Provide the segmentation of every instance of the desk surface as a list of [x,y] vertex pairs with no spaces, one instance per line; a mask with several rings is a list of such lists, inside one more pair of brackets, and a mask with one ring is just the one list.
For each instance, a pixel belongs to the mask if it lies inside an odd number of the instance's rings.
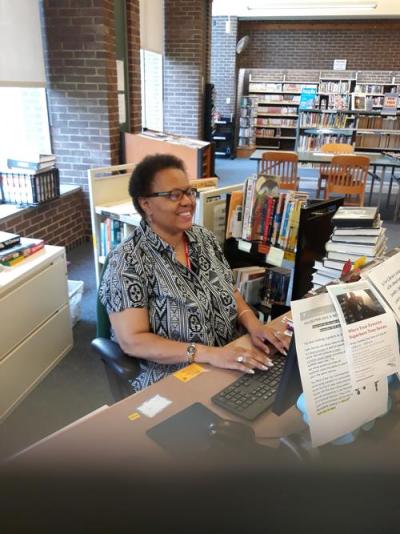
[[[372,152],[354,152],[353,155],[359,155],[368,156],[370,159],[370,164],[385,167],[400,167],[400,161],[380,153]],[[329,163],[334,155],[320,152],[296,152],[300,163]],[[260,161],[264,152],[268,152],[268,150],[261,149],[257,149],[251,154],[250,159]]]
[[[87,417],[30,447],[14,458],[12,462],[23,466],[54,465],[60,466],[60,461],[67,467],[90,469],[90,465],[95,469],[98,464],[112,466],[120,465],[127,469],[137,470],[139,466],[165,462],[167,453],[146,435],[147,430],[195,402],[201,402],[223,418],[236,419],[233,415],[211,403],[210,399],[212,395],[233,381],[239,376],[237,372],[214,368],[203,364],[205,371],[188,382],[182,382],[172,375],[149,387],[111,406],[95,412],[92,417]],[[284,436],[305,428],[298,411],[293,407],[280,417],[269,411],[258,418],[253,426],[257,436],[264,438],[268,436]],[[173,402],[153,418],[142,415],[133,421],[129,417],[143,403],[156,395],[160,395]]]

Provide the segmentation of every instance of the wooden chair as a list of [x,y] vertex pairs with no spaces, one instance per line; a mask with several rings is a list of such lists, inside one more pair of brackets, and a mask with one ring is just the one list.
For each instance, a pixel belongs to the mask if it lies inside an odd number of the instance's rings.
[[331,163],[326,165],[321,166],[321,172],[327,177],[327,181],[324,195],[324,199],[328,199],[331,193],[336,193],[345,196],[344,205],[364,206],[364,196],[368,174],[369,164],[369,158],[365,156],[345,155],[338,155],[333,157]]
[[298,190],[298,178],[297,174],[298,166],[298,157],[296,153],[292,152],[268,151],[269,152],[264,152],[262,158],[259,163],[259,174],[278,176],[280,179],[280,189]]
[[[353,153],[353,146],[349,144],[345,143],[328,143],[323,145],[320,150],[322,153],[326,153],[338,155],[343,154],[349,154]],[[327,178],[322,173],[320,169],[320,171],[317,186],[316,198],[320,198],[321,192],[325,193],[326,182]]]

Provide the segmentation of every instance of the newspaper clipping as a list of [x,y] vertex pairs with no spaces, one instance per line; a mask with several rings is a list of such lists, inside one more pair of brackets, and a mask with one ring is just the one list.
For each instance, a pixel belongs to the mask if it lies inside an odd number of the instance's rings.
[[387,380],[381,376],[364,382],[362,387],[354,388],[352,383],[349,360],[346,353],[343,333],[339,316],[329,295],[325,294],[292,302],[292,310],[299,367],[308,415],[313,447],[322,445],[352,431],[365,423],[386,412],[388,391]]
[[390,309],[382,298],[366,279],[353,283],[343,284],[326,287],[337,312],[341,324],[353,387],[358,390],[369,384],[399,371],[400,360],[396,321]]

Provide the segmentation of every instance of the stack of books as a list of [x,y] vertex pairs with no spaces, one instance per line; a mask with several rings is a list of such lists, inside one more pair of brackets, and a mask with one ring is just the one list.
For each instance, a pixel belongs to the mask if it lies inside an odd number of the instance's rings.
[[1,231],[0,234],[0,265],[10,267],[22,261],[27,257],[42,249],[44,246],[44,241],[41,239],[35,239],[20,237],[19,235]]
[[17,172],[25,174],[34,174],[50,170],[55,167],[56,160],[56,156],[52,154],[38,154],[25,159],[13,158],[8,158],[7,163],[8,169],[14,172]]
[[332,219],[334,227],[331,239],[325,244],[326,254],[322,261],[316,261],[314,265],[313,284],[313,289],[326,285],[340,278],[345,264],[349,259],[352,263],[364,256],[367,263],[384,254],[387,240],[385,236],[385,230],[376,207],[340,207]]

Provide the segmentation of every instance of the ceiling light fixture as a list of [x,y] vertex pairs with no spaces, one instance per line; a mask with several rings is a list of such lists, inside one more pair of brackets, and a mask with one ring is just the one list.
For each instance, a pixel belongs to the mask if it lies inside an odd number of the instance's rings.
[[332,10],[336,9],[351,10],[373,10],[377,8],[377,3],[339,3],[341,2],[335,3],[334,2],[321,4],[321,3],[294,3],[280,3],[279,5],[275,6],[258,7],[254,6],[247,6],[247,11],[269,11],[292,10]]

